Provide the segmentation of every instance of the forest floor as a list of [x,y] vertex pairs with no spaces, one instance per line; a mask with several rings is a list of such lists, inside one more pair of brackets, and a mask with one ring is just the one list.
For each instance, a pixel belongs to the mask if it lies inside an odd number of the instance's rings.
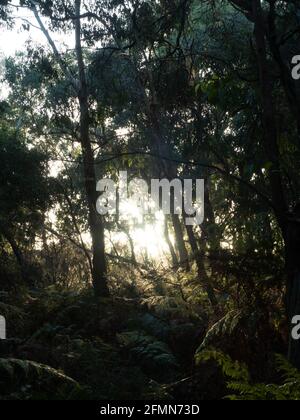
[[[18,298],[9,293],[1,293],[0,312],[6,317],[8,339],[0,341],[0,394],[2,399],[87,399],[94,400],[209,399],[219,399],[228,394],[225,377],[216,363],[210,362],[197,366],[195,362],[198,349],[217,347],[237,358],[242,354],[244,359],[253,360],[255,371],[268,378],[277,380],[268,349],[262,347],[256,332],[254,338],[245,338],[251,334],[250,328],[257,329],[260,322],[259,315],[252,316],[234,311],[230,312],[216,324],[212,316],[210,320],[206,309],[198,305],[189,304],[182,299],[164,296],[132,299],[117,297],[96,301],[90,288],[80,292],[62,291],[52,288],[41,291],[36,290],[24,293]],[[280,340],[274,336],[274,350],[280,350]]]

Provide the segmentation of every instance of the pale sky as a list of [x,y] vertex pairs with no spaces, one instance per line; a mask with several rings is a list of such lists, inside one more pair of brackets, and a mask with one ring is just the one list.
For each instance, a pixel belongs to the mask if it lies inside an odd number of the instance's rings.
[[[47,45],[47,42],[43,33],[38,29],[32,26],[30,27],[30,31],[26,31],[22,29],[22,24],[26,24],[27,21],[33,25],[37,25],[35,18],[32,12],[28,10],[21,9],[15,12],[14,15],[16,24],[13,30],[8,30],[4,27],[0,27],[0,53],[2,52],[5,56],[9,56],[13,55],[18,51],[20,51],[25,48],[25,45],[28,40],[31,40],[38,44]],[[51,33],[52,37],[57,44],[58,47],[63,44],[73,46],[73,36],[63,34]],[[47,22],[43,19],[43,20],[47,27]],[[22,20],[26,18],[26,21]]]
[[[47,46],[48,44],[44,34],[37,27],[37,23],[33,14],[30,10],[20,9],[14,12],[15,22],[14,28],[11,31],[4,27],[0,27],[0,61],[3,55],[6,57],[13,56],[19,51],[26,49],[26,42],[30,40],[37,44]],[[73,34],[64,34],[52,33],[49,31],[53,40],[54,40],[58,49],[60,50],[62,46],[72,48],[74,44]],[[8,92],[7,86],[0,84],[0,99],[3,99],[7,96]],[[22,29],[22,24],[26,24],[27,22],[31,24],[29,31]],[[2,70],[0,62],[0,79]],[[47,28],[47,21],[43,19],[44,22]]]

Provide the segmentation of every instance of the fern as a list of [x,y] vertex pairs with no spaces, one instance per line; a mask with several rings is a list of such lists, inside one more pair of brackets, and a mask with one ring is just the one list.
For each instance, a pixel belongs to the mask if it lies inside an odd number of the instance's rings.
[[300,384],[300,372],[294,367],[281,355],[276,354],[276,363],[280,372],[282,372],[285,379],[285,384],[289,384],[297,382]]
[[228,389],[234,393],[234,394],[226,396],[227,399],[234,400],[300,400],[300,373],[297,369],[290,365],[286,359],[281,355],[276,355],[276,362],[278,371],[282,373],[284,381],[282,385],[270,384],[252,384],[249,371],[245,364],[233,360],[227,355],[214,349],[210,349],[196,354],[196,362],[197,364],[211,360],[214,360],[222,369],[223,375],[229,379],[227,385]]
[[178,364],[168,345],[152,336],[147,335],[143,332],[139,331],[131,331],[118,334],[118,340],[123,349],[128,351],[134,359],[145,371],[154,376],[154,379],[163,378],[167,380],[170,375],[172,376],[178,371]]
[[56,370],[48,366],[29,361],[12,359],[0,359],[0,391],[1,395],[0,399],[39,399],[43,397],[50,396],[56,399],[69,399],[71,394],[72,395],[81,389],[78,383],[63,373]]
[[206,349],[213,347],[218,347],[217,343],[223,342],[227,340],[232,341],[232,335],[239,331],[243,329],[243,323],[246,318],[246,323],[250,328],[250,323],[253,322],[253,318],[255,318],[255,314],[248,314],[241,311],[231,311],[224,317],[211,327],[207,333],[202,343],[196,352],[200,352]]
[[149,311],[160,317],[168,319],[178,319],[187,320],[202,321],[202,319],[198,312],[198,307],[190,303],[186,302],[180,297],[154,296],[141,300],[142,305]]
[[223,374],[231,379],[240,383],[249,383],[250,379],[249,371],[245,365],[233,360],[227,355],[221,352],[214,349],[210,349],[196,354],[196,363],[199,364],[202,362],[206,362],[210,360],[215,360],[222,369]]

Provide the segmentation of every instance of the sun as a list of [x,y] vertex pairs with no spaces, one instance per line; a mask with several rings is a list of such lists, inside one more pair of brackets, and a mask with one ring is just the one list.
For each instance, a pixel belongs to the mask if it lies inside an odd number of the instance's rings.
[[[165,235],[165,217],[162,211],[156,211],[151,220],[147,221],[147,216],[144,216],[141,208],[137,207],[136,203],[129,198],[124,205],[123,211],[125,210],[126,215],[125,217],[127,222],[130,227],[129,232],[134,244],[135,252],[138,258],[146,254],[148,258],[155,260],[165,260],[169,250]],[[171,242],[174,242],[174,238],[171,237]]]
[[168,251],[168,246],[164,236],[164,227],[163,223],[159,221],[156,221],[152,224],[147,224],[140,228],[133,229],[131,234],[133,239],[137,255],[147,254],[148,257],[155,260],[164,259]]

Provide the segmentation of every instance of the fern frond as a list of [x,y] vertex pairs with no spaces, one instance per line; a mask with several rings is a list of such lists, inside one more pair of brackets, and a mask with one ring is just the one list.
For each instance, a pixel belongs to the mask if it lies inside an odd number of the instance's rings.
[[196,363],[198,364],[202,362],[206,362],[210,360],[215,360],[222,369],[224,375],[232,380],[237,381],[244,383],[248,383],[250,379],[249,371],[246,365],[233,360],[227,355],[221,352],[214,349],[209,349],[204,351],[196,353]]

